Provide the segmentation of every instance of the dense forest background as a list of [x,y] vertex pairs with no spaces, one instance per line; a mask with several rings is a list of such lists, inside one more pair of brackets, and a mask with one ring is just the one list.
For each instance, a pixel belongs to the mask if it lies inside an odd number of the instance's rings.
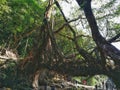
[[[104,75],[110,77],[115,83],[117,88],[120,88],[120,50],[115,47],[110,43],[120,42],[120,20],[119,22],[120,16],[120,0],[73,0],[75,1],[69,0],[1,0],[0,3],[0,87],[8,87],[14,90],[31,90],[32,87],[36,90],[39,85],[53,84],[57,78],[66,80],[70,77],[78,77],[82,80],[83,78],[91,80],[96,75]],[[68,13],[67,8],[71,7]],[[77,3],[74,6],[73,3]],[[105,78],[104,76],[101,77]]]

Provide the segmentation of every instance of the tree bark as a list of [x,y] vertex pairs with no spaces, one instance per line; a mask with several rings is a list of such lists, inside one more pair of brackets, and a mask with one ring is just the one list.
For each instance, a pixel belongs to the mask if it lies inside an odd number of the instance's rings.
[[[73,42],[75,43],[76,47],[76,48],[79,53],[84,59],[82,60],[76,60],[74,61],[69,59],[65,59],[62,55],[62,53],[59,49],[56,43],[56,38],[55,40],[53,29],[51,25],[50,18],[49,14],[50,16],[51,11],[49,11],[51,7],[52,3],[53,4],[51,0],[50,1],[48,7],[47,6],[45,14],[45,18],[43,21],[43,25],[42,25],[37,33],[35,40],[34,46],[32,52],[32,57],[27,59],[24,61],[23,62],[21,66],[22,66],[24,70],[30,74],[30,75],[34,73],[33,80],[37,81],[36,80],[36,77],[38,80],[38,73],[41,68],[46,68],[51,71],[56,71],[56,72],[64,75],[73,76],[92,76],[98,74],[104,74],[109,76],[113,78],[114,79],[117,86],[118,88],[120,83],[116,78],[116,75],[119,74],[120,69],[116,66],[119,66],[120,64],[120,51],[118,50],[103,38],[100,33],[94,16],[92,12],[91,5],[91,0],[76,0],[80,6],[84,11],[90,27],[92,32],[92,36],[101,54],[100,61],[95,58],[90,54],[78,45],[78,43],[76,39],[76,34],[73,28],[68,24],[68,25],[70,29],[73,34]],[[114,70],[110,68],[108,67],[110,66],[106,66],[106,57],[108,56],[115,61],[116,67]],[[58,2],[56,2],[56,4],[60,10],[63,15],[64,19],[65,19],[66,23],[68,22],[63,13]],[[28,69],[30,68],[31,70],[29,71]],[[37,86],[37,83],[36,84]]]
[[[83,9],[88,22],[91,29],[93,39],[95,42],[101,54],[101,59],[103,63],[103,65],[106,65],[106,61],[105,61],[108,55],[113,61],[114,59],[115,64],[119,66],[120,64],[120,50],[119,50],[112,45],[102,37],[98,29],[97,23],[94,15],[92,11],[91,4],[91,0],[76,0],[80,7]],[[111,75],[107,75],[113,77],[113,78],[115,81],[118,88],[120,84],[116,78],[116,75],[118,75],[120,70],[119,68],[116,73],[116,71],[113,71],[111,74]],[[110,71],[108,73],[110,74]]]

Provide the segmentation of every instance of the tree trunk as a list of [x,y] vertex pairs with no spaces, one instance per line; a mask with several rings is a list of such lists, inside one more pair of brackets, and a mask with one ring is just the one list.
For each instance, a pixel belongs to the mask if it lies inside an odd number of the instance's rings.
[[[120,64],[120,52],[104,39],[100,34],[98,30],[98,27],[91,9],[90,2],[91,4],[91,0],[76,0],[81,7],[82,5],[83,11],[84,9],[85,14],[90,26],[92,32],[92,36],[98,48],[101,53],[101,60],[100,62],[85,50],[79,47],[76,40],[73,40],[75,43],[77,50],[82,57],[83,55],[84,60],[79,60],[74,61],[69,59],[65,59],[62,55],[62,54],[57,45],[56,42],[54,35],[53,30],[51,23],[51,19],[50,17],[51,11],[51,7],[53,3],[53,1],[52,0],[48,0],[50,1],[45,13],[45,19],[43,20],[43,24],[37,32],[33,49],[31,52],[32,52],[32,56],[30,53],[30,56],[23,61],[21,65],[23,71],[27,72],[29,76],[27,77],[32,77],[32,78],[34,85],[33,85],[34,87],[38,86],[38,81],[39,77],[42,73],[41,74],[41,69],[46,69],[50,71],[54,71],[61,74],[71,76],[91,76],[99,74],[103,74],[107,75],[112,78],[113,78],[113,80],[119,89],[120,85],[120,80],[119,76],[117,79],[116,75],[117,77],[120,73],[119,74],[120,69],[111,70],[107,71],[108,67],[106,67],[106,55],[111,57],[116,63],[116,66]],[[87,3],[87,4],[83,3],[82,1],[86,1]],[[83,7],[84,4],[87,6]],[[73,30],[71,31],[74,33],[75,33]],[[113,49],[113,54],[112,52]],[[110,50],[110,54],[109,52]],[[115,55],[117,56],[114,56]]]

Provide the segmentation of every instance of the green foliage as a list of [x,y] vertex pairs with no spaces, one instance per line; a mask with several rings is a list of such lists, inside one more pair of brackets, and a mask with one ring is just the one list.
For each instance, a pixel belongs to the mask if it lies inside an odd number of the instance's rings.
[[87,84],[91,86],[95,86],[97,83],[98,82],[95,77],[92,77],[87,80]]
[[80,83],[82,83],[82,77],[73,77],[72,79]]
[[[21,51],[26,48],[25,45],[27,44],[25,43],[29,38],[29,43],[28,41],[29,47],[33,41],[32,41],[34,37],[34,33],[31,33],[31,34],[27,36],[27,34],[28,34],[34,30],[35,31],[42,23],[44,17],[44,13],[46,4],[44,1],[44,3],[40,0],[37,1],[33,0],[2,0],[0,4],[0,42],[1,40],[0,45],[4,45],[3,46],[15,49],[20,49],[21,47]],[[24,55],[23,51],[22,53],[19,54]]]
[[[16,34],[17,33],[29,31],[29,29],[33,27],[33,25],[38,24],[40,24],[41,20],[42,20],[43,16],[42,16],[44,10],[41,9],[43,8],[38,7],[38,6],[34,0],[13,0],[12,3],[8,4],[10,5],[8,6],[12,8],[12,12],[9,14],[13,15],[10,17],[12,18],[11,21],[10,20],[8,24],[11,25],[11,28],[10,28],[12,32]],[[38,16],[40,16],[41,14],[41,17]]]
[[0,69],[1,73],[0,74],[0,81],[2,82],[0,82],[2,85],[3,86],[11,87],[13,85],[16,78],[15,79],[16,75],[16,66],[15,62],[11,61],[7,62],[5,65],[6,69],[2,69],[4,70]]
[[13,90],[32,90],[30,84],[30,83],[25,75],[24,76],[18,75],[18,68],[16,62],[9,60],[11,61],[8,61],[5,65],[6,68],[0,69],[0,86],[3,87],[8,87],[12,89]]
[[119,31],[120,27],[120,24],[119,23],[115,23],[114,28],[116,32],[116,34],[120,33],[120,29]]
[[118,15],[120,14],[120,6],[119,6],[115,13]]
[[115,4],[116,0],[110,0],[108,3],[103,6],[103,8],[109,8],[113,6]]
[[61,38],[60,40],[59,38],[58,45],[59,46],[62,51],[63,49],[63,53],[66,54],[70,54],[75,51],[74,50],[73,48],[75,47],[73,43],[67,39],[63,38]]
[[[38,27],[40,27],[43,22],[46,3],[47,2],[42,2],[42,0],[1,0],[0,3],[0,45],[3,46],[17,49],[19,55],[24,56],[26,56],[30,50],[32,46],[35,39],[35,35],[38,31],[39,30]],[[25,77],[18,78],[17,75],[17,68],[15,63],[11,62],[8,64],[6,69],[1,71],[0,74],[0,85],[1,83],[8,87],[14,88],[14,90],[29,90],[30,85],[28,81],[27,81]],[[66,55],[72,54],[77,52],[74,42],[72,41],[73,37],[73,35],[68,26],[66,25],[60,32],[55,35],[55,38],[57,42],[57,44],[60,50]],[[81,35],[85,35],[82,31],[75,29],[75,33],[76,32],[78,36],[80,35],[82,36],[78,37],[77,39],[79,46],[83,48],[89,52],[90,50],[94,48],[95,45],[91,37],[86,37]],[[65,23],[63,18],[57,8],[55,6],[55,14],[53,15],[54,21],[54,30],[56,30]],[[109,21],[110,23],[108,30],[109,37],[111,37],[115,34],[120,32],[119,30],[120,26],[118,22],[117,24],[111,21]],[[97,79],[94,77],[92,77],[88,79],[88,77],[74,77],[73,79],[77,80],[78,82],[82,82],[83,79],[87,80],[88,85],[94,85],[97,83]],[[112,1],[108,3],[101,8],[102,9],[97,12],[101,17],[101,13],[105,13],[103,11],[106,9],[111,8],[115,2],[115,0],[110,0]],[[112,12],[112,17],[120,14],[120,7],[115,7],[117,8],[115,12]],[[106,19],[104,16],[99,18],[102,20],[98,20],[99,25],[103,24]],[[84,24],[84,28],[89,29],[89,28],[85,21]],[[98,26],[103,29],[106,28],[106,24],[102,26]],[[36,32],[29,35],[27,34],[32,31],[36,31]],[[85,5],[85,1],[81,6],[82,7]],[[111,19],[111,17],[107,17],[107,19]],[[81,58],[80,54],[77,58]],[[112,28],[113,28],[113,30],[109,30]],[[106,8],[104,10],[102,8]],[[114,31],[115,33],[112,32]]]

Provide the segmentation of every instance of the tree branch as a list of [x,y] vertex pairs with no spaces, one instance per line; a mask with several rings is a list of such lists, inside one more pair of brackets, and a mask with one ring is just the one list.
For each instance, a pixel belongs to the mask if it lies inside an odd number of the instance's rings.
[[58,33],[59,32],[67,25],[69,25],[69,23],[73,22],[80,19],[80,16],[76,18],[66,22],[67,23],[65,23],[59,28],[55,31],[54,32],[54,33]]
[[[73,38],[74,36],[73,41],[75,43],[77,51],[78,51],[81,56],[85,58],[85,60],[87,60],[90,64],[92,59],[92,61],[95,61],[95,58],[89,54],[89,53],[79,46],[77,41],[76,38],[76,34],[73,28],[68,24],[68,26],[73,34]],[[56,1],[58,0],[55,0],[56,5],[59,9],[62,14],[65,21],[68,22],[68,21],[65,16],[58,2]]]
[[103,64],[103,66],[106,62],[105,61],[106,56],[110,56],[112,60],[113,59],[114,60],[116,64],[120,64],[120,51],[104,39],[101,35],[98,29],[97,23],[94,15],[91,8],[91,0],[76,0],[80,7],[83,8],[84,12],[88,22],[91,29],[93,39],[97,45],[97,46],[100,51]]
[[120,37],[120,33],[118,34],[112,38],[107,41],[110,43],[112,43],[113,42]]
[[79,75],[84,76],[90,76],[88,75],[92,76],[98,74],[104,74],[108,72],[104,70],[106,69],[100,68],[103,67],[98,64],[100,63],[94,64],[89,66],[89,64],[88,66],[86,61],[76,60],[78,61],[72,61],[74,60],[71,61],[65,60],[62,64],[58,65],[59,64],[51,66],[51,68],[49,69],[57,71],[59,73],[63,74],[64,75],[65,74],[69,76],[81,76]]
[[[112,38],[107,41],[110,43],[112,43],[116,41],[116,38],[117,40],[120,36],[120,33],[118,34]],[[92,53],[98,48],[96,47],[90,52]]]

